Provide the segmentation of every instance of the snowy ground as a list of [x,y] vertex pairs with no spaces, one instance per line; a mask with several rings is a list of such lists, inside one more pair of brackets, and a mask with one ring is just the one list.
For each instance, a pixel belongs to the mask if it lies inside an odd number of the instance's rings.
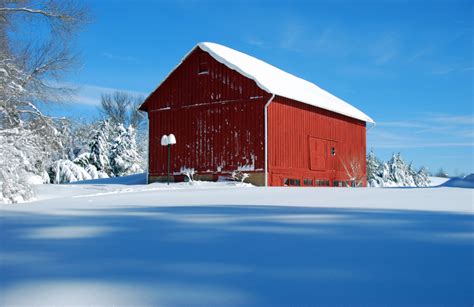
[[196,186],[173,184],[169,187],[163,184],[142,185],[143,176],[137,175],[127,178],[119,184],[109,181],[70,185],[39,185],[37,200],[31,203],[0,206],[0,306],[21,305],[29,306],[90,305],[141,306],[145,305],[174,306],[212,305],[217,306],[257,305],[262,306],[296,305],[341,306],[405,306],[409,305],[472,306],[474,286],[473,241],[474,237],[473,190],[453,187],[369,189],[325,188],[268,188],[242,187],[227,183],[202,183]]

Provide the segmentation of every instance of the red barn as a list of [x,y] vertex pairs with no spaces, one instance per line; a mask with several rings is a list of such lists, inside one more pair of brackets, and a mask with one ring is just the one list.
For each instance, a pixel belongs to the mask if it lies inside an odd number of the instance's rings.
[[248,55],[215,43],[200,43],[187,54],[181,62],[147,98],[140,108],[148,113],[149,125],[149,181],[164,181],[167,177],[167,149],[160,145],[161,135],[173,133],[178,141],[171,149],[171,172],[175,181],[183,180],[182,170],[195,169],[195,179],[215,180],[220,176],[229,176],[234,170],[251,174],[247,181],[260,185],[283,186],[341,186],[359,181],[366,186],[366,123],[374,123],[372,119],[359,110],[315,85]]

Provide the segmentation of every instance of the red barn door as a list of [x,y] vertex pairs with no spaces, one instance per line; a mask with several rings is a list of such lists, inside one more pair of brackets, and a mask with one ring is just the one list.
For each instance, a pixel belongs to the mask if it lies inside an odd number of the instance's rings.
[[310,166],[311,170],[319,171],[323,171],[327,169],[327,141],[323,139],[312,137],[309,138],[310,156]]

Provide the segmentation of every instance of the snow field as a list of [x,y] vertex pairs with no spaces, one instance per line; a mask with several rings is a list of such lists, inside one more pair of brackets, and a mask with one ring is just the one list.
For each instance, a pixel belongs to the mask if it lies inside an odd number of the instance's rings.
[[29,204],[0,204],[0,306],[7,306],[158,306],[270,306],[307,305],[330,306],[470,306],[473,301],[473,253],[472,244],[474,237],[472,208],[473,190],[447,187],[414,188],[260,188],[227,182],[210,183],[206,182],[143,185],[144,175],[134,175],[121,178],[97,180],[75,184],[36,186],[37,199]]

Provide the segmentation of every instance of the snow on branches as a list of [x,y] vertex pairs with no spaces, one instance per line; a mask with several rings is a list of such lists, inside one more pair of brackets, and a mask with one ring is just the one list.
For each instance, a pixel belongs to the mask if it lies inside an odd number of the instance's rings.
[[413,168],[412,163],[408,164],[404,161],[400,153],[396,154],[393,154],[390,160],[386,162],[381,162],[371,150],[367,157],[367,177],[368,185],[374,187],[396,187],[400,186],[411,187],[424,187],[428,186],[430,182],[427,169],[423,167],[417,171]]
[[143,170],[140,165],[140,155],[137,148],[136,141],[136,136],[135,129],[130,125],[126,130],[122,124],[119,124],[116,129],[118,132],[118,136],[113,141],[110,153],[110,165],[112,173],[116,176],[122,176],[142,172]]
[[[64,159],[54,162],[49,169],[49,175],[52,183],[67,183],[82,180],[104,178],[128,175],[138,173],[143,171],[142,164],[142,159],[136,144],[136,135],[135,130],[131,125],[127,129],[121,124],[116,125],[107,120],[103,120],[91,125],[90,140],[87,148],[81,148],[75,158],[71,160]],[[81,135],[84,137],[81,131]]]

